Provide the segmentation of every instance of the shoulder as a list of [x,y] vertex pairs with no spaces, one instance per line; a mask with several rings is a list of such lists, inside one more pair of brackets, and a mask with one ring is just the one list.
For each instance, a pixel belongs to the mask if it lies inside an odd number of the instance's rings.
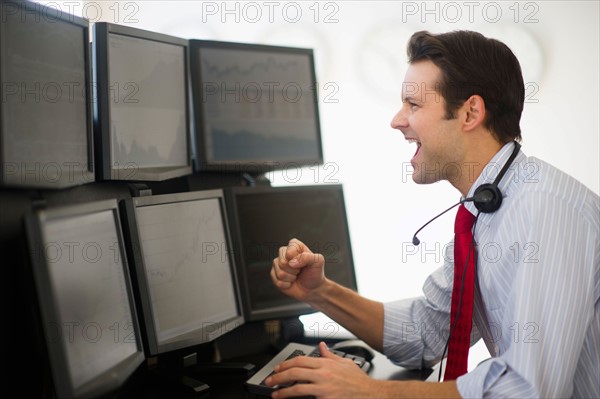
[[583,218],[597,227],[599,223],[600,207],[600,197],[578,180],[548,163],[535,157],[525,157],[519,162],[515,164],[514,173],[506,193],[507,199],[517,205],[535,213],[556,211],[560,209],[574,211]]

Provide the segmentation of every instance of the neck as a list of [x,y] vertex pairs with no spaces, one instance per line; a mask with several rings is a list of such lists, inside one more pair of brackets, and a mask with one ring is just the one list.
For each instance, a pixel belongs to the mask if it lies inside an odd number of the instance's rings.
[[477,141],[473,141],[466,144],[464,154],[460,176],[455,179],[451,180],[451,184],[461,193],[463,197],[466,197],[470,189],[491,160],[502,147],[503,145],[496,141],[490,138]]

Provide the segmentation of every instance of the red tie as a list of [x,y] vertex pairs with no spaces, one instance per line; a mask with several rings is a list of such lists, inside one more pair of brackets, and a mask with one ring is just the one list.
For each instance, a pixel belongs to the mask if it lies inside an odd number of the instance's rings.
[[[452,294],[450,322],[451,335],[448,347],[448,354],[444,380],[454,380],[467,372],[467,362],[470,344],[470,338],[472,323],[475,269],[475,256],[473,235],[471,230],[476,217],[468,211],[462,203],[458,210],[455,221],[454,258],[454,278]],[[458,312],[458,320],[455,319]]]

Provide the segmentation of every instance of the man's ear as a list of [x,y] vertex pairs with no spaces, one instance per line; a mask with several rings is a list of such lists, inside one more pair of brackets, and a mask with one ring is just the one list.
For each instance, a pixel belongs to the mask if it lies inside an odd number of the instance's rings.
[[463,105],[463,113],[464,111],[463,125],[465,130],[469,131],[483,124],[485,118],[486,112],[485,103],[482,97],[478,95],[473,95],[467,99]]

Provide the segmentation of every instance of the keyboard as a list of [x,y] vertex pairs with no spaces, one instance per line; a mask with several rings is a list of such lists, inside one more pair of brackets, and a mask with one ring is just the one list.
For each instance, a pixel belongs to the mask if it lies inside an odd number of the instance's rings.
[[[246,382],[247,389],[252,393],[256,394],[269,396],[274,390],[283,386],[268,387],[264,382],[268,377],[274,373],[274,367],[286,360],[299,356],[304,356],[321,357],[320,352],[318,347],[302,344],[294,343],[290,343],[276,355],[263,367],[250,378]],[[343,352],[335,350],[330,351],[338,356],[352,359],[358,367],[362,369],[365,373],[369,371],[371,364],[363,358],[358,356],[347,354]]]

